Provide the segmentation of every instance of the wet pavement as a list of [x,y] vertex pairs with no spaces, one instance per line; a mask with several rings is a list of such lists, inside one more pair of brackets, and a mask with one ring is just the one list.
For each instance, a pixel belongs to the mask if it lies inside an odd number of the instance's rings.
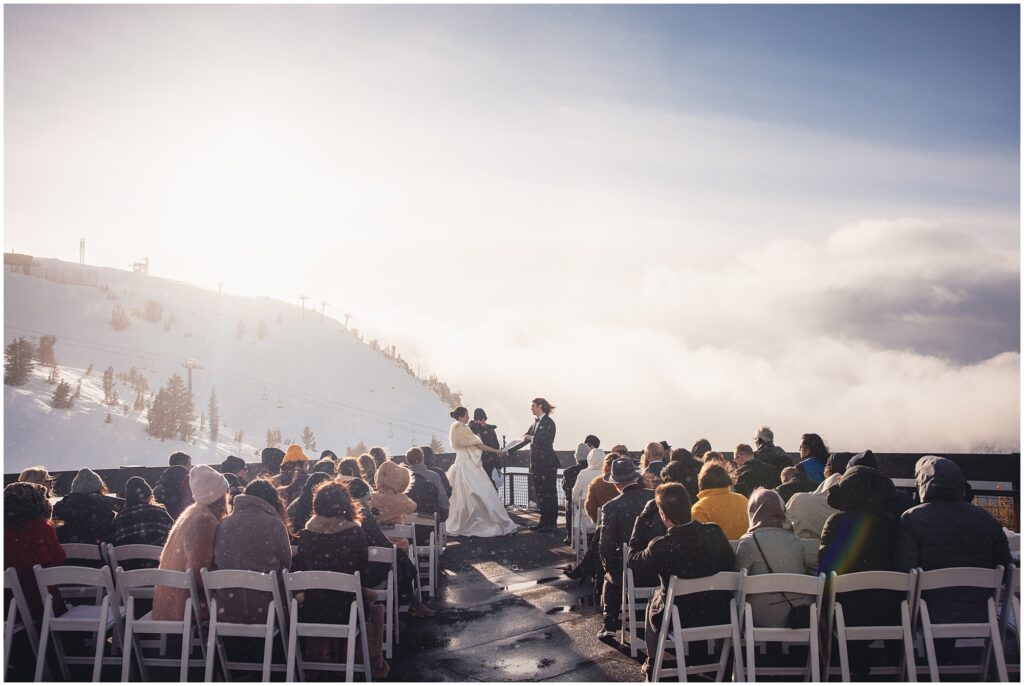
[[[388,681],[641,681],[640,662],[596,638],[602,622],[592,583],[582,585],[561,575],[562,567],[576,562],[571,548],[562,544],[564,529],[551,533],[535,533],[521,528],[518,533],[496,539],[450,538],[442,560],[442,576],[438,599],[428,602],[438,613],[427,619],[406,618]],[[513,518],[524,526],[535,521],[534,515],[514,513]]]

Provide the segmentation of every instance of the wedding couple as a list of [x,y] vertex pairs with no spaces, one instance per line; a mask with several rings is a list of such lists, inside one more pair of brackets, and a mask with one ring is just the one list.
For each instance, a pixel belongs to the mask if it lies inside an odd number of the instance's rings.
[[[468,425],[470,417],[467,408],[459,407],[449,414],[455,420],[450,429],[449,439],[457,458],[446,474],[452,487],[449,516],[446,522],[446,530],[450,535],[461,536],[494,537],[513,533],[518,527],[510,518],[482,465],[482,452],[494,453],[505,458],[509,452],[486,446]],[[554,408],[544,398],[536,398],[530,406],[536,422],[513,450],[532,442],[530,471],[534,480],[541,517],[539,524],[531,528],[541,531],[554,531],[557,514],[557,498],[554,489],[558,461],[553,449],[555,426],[549,415]]]

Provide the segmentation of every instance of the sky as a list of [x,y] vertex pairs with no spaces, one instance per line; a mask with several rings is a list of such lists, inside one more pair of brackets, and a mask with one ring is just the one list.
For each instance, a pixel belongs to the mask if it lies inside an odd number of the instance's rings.
[[1015,6],[39,6],[8,6],[4,8],[5,249],[77,261],[79,237],[87,240],[87,263],[126,268],[148,255],[152,273],[235,293],[329,302],[328,315],[351,313],[353,326],[398,348],[424,374],[435,373],[488,414],[510,440],[530,426],[529,400],[542,395],[557,406],[558,448],[571,449],[589,432],[636,449],[652,439],[688,446],[703,435],[727,451],[767,423],[783,447],[794,451],[803,432],[818,432],[836,450],[974,451],[1020,449],[1019,7]]

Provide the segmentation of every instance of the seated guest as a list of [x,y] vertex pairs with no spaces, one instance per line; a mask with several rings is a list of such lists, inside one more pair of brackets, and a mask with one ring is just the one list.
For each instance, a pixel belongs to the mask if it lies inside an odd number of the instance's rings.
[[228,495],[230,504],[236,496],[241,494],[244,492],[245,484],[233,473],[225,473],[223,475],[229,486]]
[[310,473],[322,473],[327,475],[330,477],[334,477],[338,470],[338,463],[334,460],[330,458],[321,458],[311,468]]
[[192,468],[192,459],[190,455],[183,452],[178,451],[172,453],[169,457],[168,462],[169,466],[179,466],[183,467],[189,472]]
[[282,461],[286,454],[278,448],[274,447],[269,447],[261,450],[261,462],[267,476],[273,477],[279,474]]
[[[573,503],[578,502],[581,496],[585,498],[591,481],[602,474],[603,465],[606,459],[606,455],[604,451],[599,448],[594,448],[588,453],[587,462],[587,467],[579,472],[571,494]],[[582,510],[576,514],[577,520],[586,510]],[[591,524],[595,523],[593,518],[591,518]]]
[[[891,513],[897,522],[903,512],[920,503],[916,492],[912,495],[904,490],[896,489],[895,484],[889,479],[895,494],[891,506]],[[869,467],[881,471],[873,451],[869,449],[855,455],[849,459],[847,469],[857,466]],[[965,502],[972,502],[974,497],[970,495],[970,484],[966,482]]]
[[[223,475],[207,465],[199,465],[189,474],[190,488],[195,501],[178,517],[169,535],[160,558],[159,568],[176,571],[193,570],[199,595],[203,598],[200,571],[203,567],[212,568],[215,533],[220,522],[227,514],[227,495],[228,485]],[[188,590],[157,586],[154,591],[153,608],[153,620],[179,621],[183,619],[185,604],[190,595]],[[200,600],[201,611],[206,612],[205,602]]]
[[114,500],[105,496],[108,490],[99,475],[88,469],[81,469],[72,482],[71,493],[58,502],[53,509],[53,516],[63,522],[57,532],[60,543],[73,543],[94,544],[107,543],[113,541],[113,531],[112,524],[117,508]]
[[365,453],[357,457],[357,459],[360,465],[361,479],[367,484],[372,487],[374,484],[376,469],[376,464],[372,457]]
[[733,483],[730,471],[719,463],[709,462],[702,467],[698,477],[698,501],[693,504],[691,516],[695,521],[718,524],[729,540],[736,540],[747,531],[747,497],[729,490]]
[[[988,512],[964,500],[965,481],[958,465],[949,459],[936,456],[925,456],[917,461],[915,473],[921,504],[904,512],[901,518],[895,561],[897,570],[905,572],[920,566],[924,571],[954,567],[973,567],[994,568],[999,565],[1009,566],[1011,559],[1007,539],[1002,527]],[[983,589],[955,588],[925,592],[933,622],[970,622],[985,621],[984,598],[989,592]]]
[[[892,481],[871,467],[850,466],[838,483],[829,490],[828,503],[840,512],[829,517],[824,527],[818,554],[819,569],[829,577],[831,573],[844,574],[869,571],[893,571],[899,524],[892,512],[892,503],[897,497]],[[896,625],[900,622],[900,601],[902,594],[897,592],[864,590],[842,594],[837,599],[842,602],[846,622],[850,626]],[[856,681],[866,681],[871,665],[867,641],[849,641],[848,646],[851,669]],[[893,651],[898,661],[899,646],[886,643],[886,648]]]
[[[758,487],[751,496],[748,507],[749,531],[738,539],[735,570],[747,569],[749,575],[780,573],[805,574],[809,571],[806,565],[804,544],[792,532],[784,528],[786,521],[785,506],[778,494],[774,491]],[[761,627],[776,627],[783,628],[789,626],[790,616],[799,607],[808,605],[814,601],[806,596],[781,593],[763,593],[746,596],[753,612],[754,625]],[[796,626],[808,626],[801,617]]]
[[[655,501],[668,533],[651,541],[645,549],[630,551],[629,565],[638,575],[657,576],[660,580],[660,586],[647,606],[645,640],[649,657],[656,652],[658,634],[665,617],[665,602],[668,586],[672,576],[684,579],[700,578],[735,569],[735,556],[727,539],[719,526],[691,520],[691,500],[684,486],[674,483],[665,483],[655,490]],[[681,623],[687,627],[729,623],[729,606],[734,594],[730,592],[708,592],[678,597],[675,602],[680,609]]]
[[230,455],[221,463],[221,471],[223,475],[233,474],[243,486],[249,479],[248,467],[243,459],[234,455]]
[[774,489],[780,496],[785,504],[791,497],[797,493],[809,492],[813,491],[817,487],[816,483],[807,478],[800,466],[788,467],[782,471],[781,476],[782,483]]
[[[295,571],[327,571],[348,574],[359,573],[362,585],[367,586],[368,553],[367,542],[359,525],[361,518],[361,508],[354,504],[349,493],[341,483],[319,481],[313,495],[313,514],[297,536],[298,551],[292,566]],[[353,598],[352,594],[321,590],[308,590],[297,595],[300,621],[323,624],[347,623]],[[388,667],[382,655],[382,644],[384,628],[384,607],[372,602],[372,590],[358,600],[363,603],[368,637],[367,645],[373,678],[382,679],[388,674]],[[343,658],[329,639],[310,639],[310,647],[317,661],[331,661]],[[319,474],[312,474],[307,484]]]
[[112,543],[116,546],[134,544],[164,546],[174,522],[163,506],[153,503],[153,491],[144,479],[134,475],[125,484],[125,504],[121,511],[114,517],[112,524],[113,530]]
[[843,453],[834,453],[830,455],[826,461],[824,473],[825,479],[834,474],[842,475],[847,468],[850,462],[856,455],[852,453],[847,452]]
[[386,452],[382,447],[374,446],[368,451],[369,455],[374,459],[378,470],[384,462],[388,461],[388,456]]
[[298,444],[290,444],[281,463],[281,469],[279,474],[271,480],[272,485],[278,488],[284,501],[290,502],[299,496],[308,474],[309,458]]
[[611,449],[611,453],[615,453],[618,457],[629,457],[628,448],[623,444],[617,444]]
[[593,478],[587,488],[584,509],[591,520],[596,522],[600,508],[618,495],[618,491],[613,483],[605,480],[610,474],[613,461],[620,456],[614,452],[605,457],[601,475]]
[[789,466],[793,466],[793,462],[782,448],[774,444],[774,435],[771,429],[766,426],[762,426],[757,429],[755,436],[755,458],[767,462],[775,467],[776,474],[780,473],[782,469]]
[[287,510],[292,535],[297,535],[305,526],[313,512],[313,493],[316,487],[325,482],[331,480],[331,476],[321,472],[314,472],[309,475],[299,497],[290,503]]
[[47,469],[41,466],[36,466],[22,470],[18,478],[18,482],[33,483],[44,486],[46,488],[48,496],[52,493],[53,483],[55,479],[51,477]]
[[193,495],[190,486],[190,473],[186,467],[179,465],[173,465],[166,469],[160,476],[154,489],[154,497],[156,501],[163,505],[174,521],[193,503]]
[[431,516],[436,513],[441,521],[447,520],[450,507],[448,496],[440,479],[437,474],[426,467],[422,450],[414,447],[409,449],[406,453],[406,469],[411,472],[411,483],[405,493],[417,504],[417,513]]
[[339,463],[337,467],[337,474],[348,479],[355,478],[362,478],[362,473],[358,458],[351,457],[344,457]]
[[780,469],[766,458],[758,458],[748,444],[738,444],[735,450],[734,459],[736,465],[735,492],[748,497],[756,488],[760,487],[772,489],[780,484]]
[[433,449],[429,446],[419,446],[424,455],[424,464],[433,472],[438,475],[441,480],[447,496],[450,498],[452,493],[452,487],[447,477],[446,471],[435,464],[435,455]]
[[711,443],[705,438],[699,438],[694,444],[690,452],[694,459],[699,460],[703,460],[706,453],[708,453],[712,451]]
[[840,481],[842,474],[830,474],[813,492],[794,494],[787,503],[787,517],[794,532],[798,537],[808,539],[820,539],[825,523],[829,517],[839,512],[828,503],[829,489]]
[[675,448],[669,455],[669,460],[661,470],[660,475],[661,481],[681,484],[686,488],[688,493],[697,493],[697,479],[702,465],[701,461],[694,458],[689,450],[682,448]]
[[[406,523],[406,516],[415,512],[417,507],[415,502],[405,494],[411,480],[411,473],[389,459],[382,463],[377,472],[376,477],[378,490],[371,494],[369,501],[371,507],[375,512],[378,523],[383,526]],[[403,538],[391,538],[397,547],[404,551],[408,548],[408,541]]]
[[658,474],[660,474],[660,469],[664,466],[665,452],[664,448],[660,442],[651,442],[646,445],[641,457],[640,468],[644,475],[649,472],[653,475],[647,478],[648,481]]
[[825,478],[824,471],[826,463],[830,454],[823,440],[818,434],[810,433],[802,435],[799,447],[799,453],[801,460],[798,464],[808,478],[816,484],[820,483]]
[[[578,445],[575,454],[576,463],[562,471],[562,486],[565,504],[566,537],[563,543],[567,545],[571,542],[572,529],[574,517],[573,512],[573,503],[571,495],[579,473],[587,467],[587,456],[590,450],[595,447],[585,442]],[[599,441],[596,437],[588,436],[587,440]]]
[[603,604],[604,614],[603,629],[598,633],[598,638],[610,638],[621,626],[620,614],[623,586],[623,547],[628,541],[637,518],[654,495],[653,491],[645,489],[639,483],[640,475],[630,458],[619,458],[612,463],[609,475],[604,479],[616,489],[618,495],[603,505],[598,548],[604,572]]
[[[42,619],[43,606],[33,569],[35,565],[50,567],[64,565],[65,553],[58,540],[56,532],[50,520],[52,509],[45,486],[29,482],[14,482],[4,488],[4,566],[15,569],[31,615],[37,621]],[[63,605],[58,589],[54,588],[50,591],[54,598],[54,609],[56,614],[62,614]]]

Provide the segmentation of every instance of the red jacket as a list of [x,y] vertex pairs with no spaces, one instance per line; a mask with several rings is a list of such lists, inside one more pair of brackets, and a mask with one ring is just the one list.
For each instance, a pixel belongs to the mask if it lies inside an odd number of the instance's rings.
[[[36,564],[46,567],[63,565],[65,558],[65,553],[57,537],[55,529],[47,520],[40,519],[31,521],[17,527],[5,527],[4,554],[4,565],[15,568],[30,611],[37,620],[42,617],[42,602],[35,579],[33,568]],[[54,609],[56,614],[61,614],[60,604],[56,603]]]

